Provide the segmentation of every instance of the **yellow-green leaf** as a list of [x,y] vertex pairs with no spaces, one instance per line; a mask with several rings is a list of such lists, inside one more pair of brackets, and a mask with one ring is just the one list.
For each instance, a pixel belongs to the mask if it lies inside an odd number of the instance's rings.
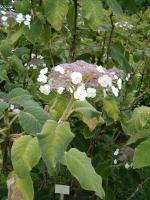
[[69,144],[73,138],[74,136],[70,129],[69,123],[68,122],[64,122],[58,123],[57,122],[52,120],[48,120],[44,125],[42,130],[41,133],[38,134],[38,139],[41,151],[41,153],[42,157],[46,164],[49,172],[49,174],[53,174],[55,170],[56,166],[58,162],[64,154]]
[[117,121],[119,117],[119,112],[120,112],[117,105],[116,101],[112,98],[110,97],[106,97],[103,102],[103,108],[109,117],[110,117],[115,121]]
[[28,135],[25,135],[16,140],[17,141],[13,144],[11,152],[11,156],[13,167],[16,173],[20,178],[24,178],[25,177],[29,174],[32,168],[39,162],[41,155],[40,156],[40,151],[37,139],[35,136],[34,138]]
[[78,150],[74,148],[73,148],[66,152],[64,158],[64,163],[62,164],[65,164],[71,173],[79,182],[82,188],[86,190],[95,191],[97,196],[98,196],[103,199],[104,199],[105,195],[102,185],[102,180],[101,176],[96,173],[91,163],[91,159],[87,157],[85,153],[81,152]]
[[30,176],[26,176],[25,178],[19,178],[15,172],[13,172],[15,171],[11,172],[7,180],[8,194],[8,199],[11,200],[33,200],[34,198],[34,193],[33,184],[32,180]]
[[67,14],[68,10],[68,0],[43,0],[43,5],[45,13],[47,17],[47,19],[52,26],[52,27],[58,31],[61,29],[64,18]]
[[141,168],[147,166],[149,166],[150,164],[150,139],[149,139],[145,141],[140,144],[136,147],[134,156],[133,160],[133,164],[134,168]]

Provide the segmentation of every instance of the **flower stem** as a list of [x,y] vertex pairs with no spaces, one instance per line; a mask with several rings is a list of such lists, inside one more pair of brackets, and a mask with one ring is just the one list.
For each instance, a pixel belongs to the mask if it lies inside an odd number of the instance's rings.
[[58,124],[59,123],[63,121],[66,121],[70,115],[72,110],[73,103],[74,99],[73,94],[70,98],[69,102],[63,114],[59,120]]

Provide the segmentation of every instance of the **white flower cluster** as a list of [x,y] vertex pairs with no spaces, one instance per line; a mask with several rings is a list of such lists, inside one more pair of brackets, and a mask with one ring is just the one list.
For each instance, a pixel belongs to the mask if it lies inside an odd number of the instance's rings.
[[35,56],[37,55],[33,53],[31,55],[31,61],[29,63],[25,63],[24,65],[28,70],[31,69],[37,69],[38,67],[39,66],[46,67],[46,65],[43,61],[43,59],[44,57],[40,55]]
[[114,23],[114,26],[117,27],[123,28],[127,30],[128,29],[132,29],[133,27],[133,25],[126,21],[124,22],[118,22]]
[[40,70],[40,73],[38,77],[37,81],[41,83],[44,83],[44,85],[41,85],[39,89],[41,93],[46,94],[44,95],[48,95],[51,91],[51,88],[50,87],[47,83],[48,77],[46,75],[48,72],[48,68],[46,67],[47,68],[42,68],[44,69]]
[[93,88],[88,87],[87,90],[84,83],[82,83],[82,74],[79,72],[74,72],[69,76],[71,76],[71,80],[73,84],[78,85],[75,91],[74,92],[74,98],[78,100],[83,101],[87,98],[94,98],[96,95],[96,90],[97,89]]
[[[96,97],[97,89],[102,88],[106,95],[108,94],[106,93],[111,91],[117,97],[122,86],[122,80],[120,77],[119,72],[116,72],[111,70],[107,70],[101,66],[94,65],[86,63],[83,61],[76,61],[75,63],[58,65],[53,68],[48,82],[49,87],[49,91],[53,90],[57,90],[58,94],[62,94],[65,90],[73,94],[74,98],[78,100],[83,101],[87,98],[94,98]],[[47,83],[47,76],[41,72],[37,80],[42,83]],[[41,92],[45,94],[49,94],[48,92],[44,92],[40,89]]]
[[[130,163],[126,162],[125,161],[124,166],[127,170],[128,169],[131,167],[132,167],[133,163],[129,164]],[[121,151],[117,148],[114,153],[114,156],[118,156],[120,152]],[[118,160],[116,159],[115,158],[113,162],[115,166],[117,163],[118,165]]]
[[111,77],[107,75],[104,75],[98,79],[98,83],[103,87],[105,88],[104,90],[105,94],[106,92],[110,87],[112,91],[112,93],[116,96],[120,95],[119,94],[119,90],[121,90],[122,86],[122,79],[116,76],[116,74],[113,78],[115,79],[119,79],[117,81],[117,86],[116,88],[113,84],[113,81],[112,77]]
[[24,25],[29,27],[30,29],[31,16],[28,14],[24,16],[22,13],[18,13],[20,14],[17,14],[16,18],[16,22],[20,24],[23,23],[24,23]]
[[9,25],[8,22],[9,18],[15,20],[18,24],[22,24],[23,23],[24,25],[29,27],[30,29],[31,16],[29,14],[25,15],[21,14],[23,13],[17,13],[19,14],[12,12],[0,11],[0,20],[3,25],[3,26],[7,27]]

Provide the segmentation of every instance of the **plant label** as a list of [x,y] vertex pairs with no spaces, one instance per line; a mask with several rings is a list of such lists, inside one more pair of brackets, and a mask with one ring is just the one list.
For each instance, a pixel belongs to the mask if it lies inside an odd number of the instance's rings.
[[69,195],[70,193],[70,186],[62,185],[60,185],[56,184],[55,187],[55,193],[60,194]]

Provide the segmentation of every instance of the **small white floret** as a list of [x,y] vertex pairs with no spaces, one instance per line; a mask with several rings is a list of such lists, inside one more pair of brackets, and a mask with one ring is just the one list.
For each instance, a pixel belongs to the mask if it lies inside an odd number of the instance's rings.
[[107,75],[102,75],[104,76],[99,77],[98,82],[101,86],[105,88],[108,87],[112,86],[112,78]]
[[80,101],[84,101],[86,99],[87,95],[87,93],[84,87],[83,86],[79,86],[75,92],[74,93],[74,98],[80,100]]
[[117,159],[115,159],[114,162],[115,166],[118,162]]
[[11,110],[13,110],[15,107],[12,103],[9,108]]
[[119,153],[119,149],[117,148],[114,153],[114,154],[116,157]]
[[131,167],[130,166],[127,162],[125,165],[126,170],[127,169]]
[[116,96],[118,96],[119,92],[118,88],[117,88],[114,86],[112,86],[112,93]]
[[43,59],[44,57],[40,55],[37,55],[38,60],[39,59]]
[[90,98],[95,98],[96,96],[96,89],[94,88],[87,88],[87,97]]
[[62,74],[66,73],[65,72],[64,68],[59,65],[54,68],[55,71],[61,73]]
[[3,16],[2,15],[1,20],[4,22],[6,22],[8,18],[9,17]]
[[101,66],[96,65],[96,68],[98,72],[103,73],[105,72],[104,68],[100,65]]
[[122,87],[122,80],[119,78],[117,82],[118,88],[121,89]]
[[42,83],[46,83],[48,78],[47,76],[43,75],[40,74],[37,80],[37,81]]
[[30,21],[25,20],[24,22],[24,26],[25,25],[29,27],[30,27]]
[[27,21],[31,21],[31,17],[28,13],[26,16],[25,14],[25,17]]
[[82,74],[79,72],[75,72],[71,73],[70,77],[71,76],[72,83],[76,85],[82,82]]
[[24,21],[24,17],[22,13],[19,13],[18,15],[17,13],[16,22],[20,24]]
[[32,53],[31,56],[31,58],[35,58],[36,56],[36,54]]
[[44,95],[48,95],[50,93],[51,89],[49,85],[47,84],[43,85],[41,85],[39,89],[41,93],[46,94]]
[[64,87],[59,87],[57,90],[58,93],[61,94],[62,94],[65,89]]
[[47,67],[40,70],[40,75],[44,75],[48,73],[48,68]]

